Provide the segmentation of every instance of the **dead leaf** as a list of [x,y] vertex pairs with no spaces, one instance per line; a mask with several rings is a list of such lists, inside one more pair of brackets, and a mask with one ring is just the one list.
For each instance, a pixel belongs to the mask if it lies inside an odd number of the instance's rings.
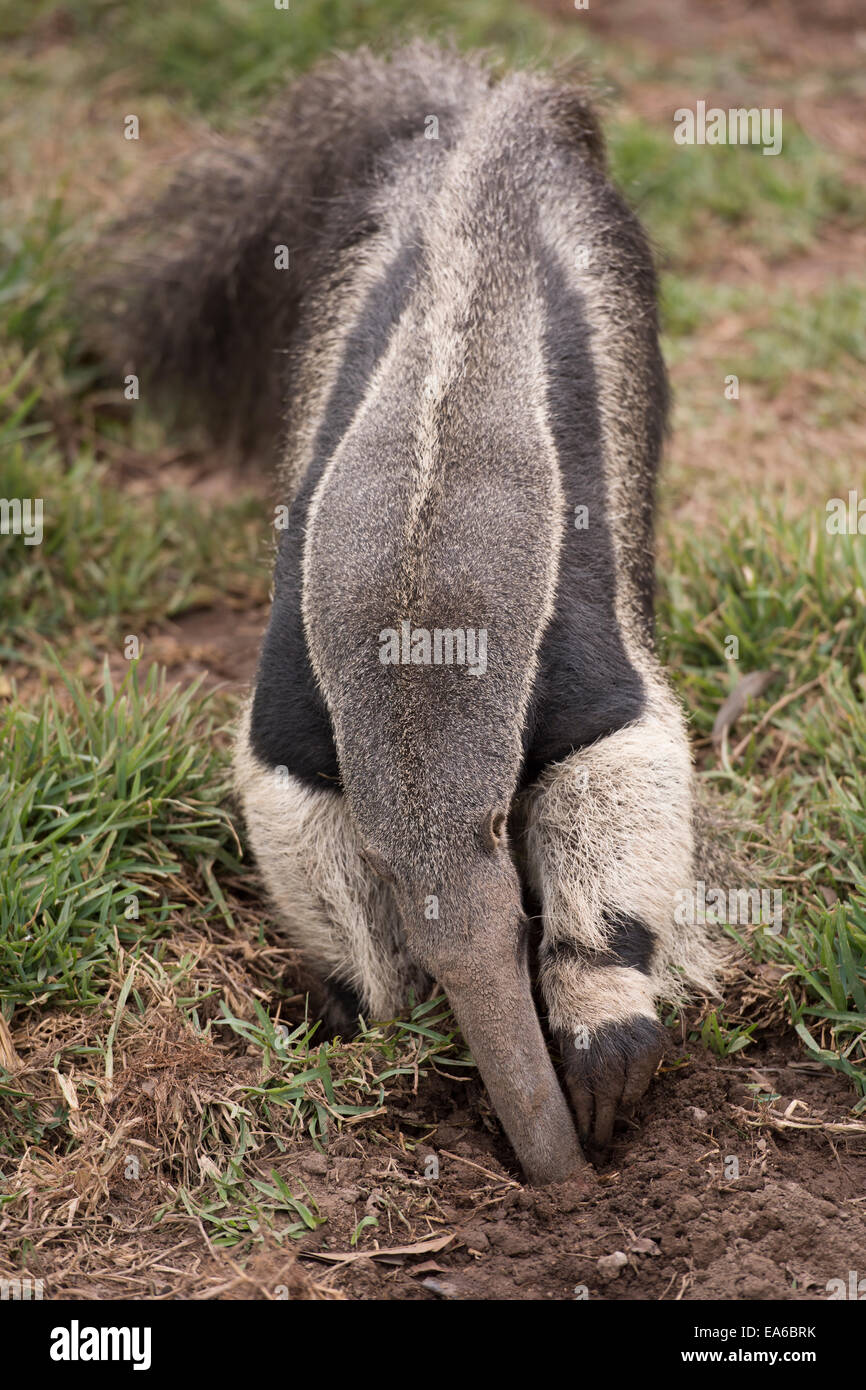
[[70,1079],[63,1076],[55,1069],[53,1073],[66,1103],[71,1111],[79,1111],[79,1103],[76,1091],[74,1086]]
[[10,1031],[1,1010],[0,1012],[0,1062],[9,1072],[14,1072],[22,1065],[14,1047]]
[[634,1239],[628,1246],[628,1253],[632,1253],[648,1255],[658,1255],[661,1253],[658,1244],[650,1238],[643,1237]]
[[450,1233],[410,1245],[360,1251],[339,1252],[303,1250],[299,1252],[299,1257],[303,1259],[312,1258],[326,1263],[345,1264],[367,1258],[377,1258],[391,1256],[430,1253],[444,1249],[454,1238],[454,1234]]
[[715,747],[719,747],[729,729],[735,725],[737,721],[746,710],[749,700],[759,698],[776,678],[781,675],[780,670],[774,668],[767,671],[754,671],[743,677],[722,703],[716,716],[712,732],[712,742]]

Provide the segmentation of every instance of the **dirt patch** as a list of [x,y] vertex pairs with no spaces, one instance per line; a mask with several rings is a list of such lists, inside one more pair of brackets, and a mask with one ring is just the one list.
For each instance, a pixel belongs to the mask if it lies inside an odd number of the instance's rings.
[[772,398],[742,378],[739,400],[727,400],[723,391],[726,375],[749,370],[739,338],[724,339],[724,324],[719,333],[710,331],[687,359],[672,366],[671,379],[674,395],[673,427],[663,463],[661,520],[665,528],[672,522],[696,532],[715,526],[730,527],[730,518],[748,508],[783,512],[787,517],[812,512],[817,525],[825,525],[827,499],[844,495],[857,482],[851,460],[861,456],[865,430],[861,418],[821,418],[816,407],[823,393],[843,386],[840,376],[825,372],[793,373]]
[[[827,1281],[863,1267],[866,1250],[866,1216],[862,1195],[866,1166],[866,1132],[775,1128],[796,1097],[790,1120],[846,1115],[846,1088],[806,1073],[794,1049],[762,1048],[760,1065],[717,1061],[699,1052],[671,1058],[644,1107],[644,1121],[622,1132],[610,1162],[585,1185],[533,1190],[518,1184],[499,1135],[484,1124],[488,1114],[481,1090],[472,1082],[453,1109],[453,1098],[427,1099],[423,1109],[437,1117],[437,1129],[408,1156],[397,1144],[371,1164],[369,1158],[328,1156],[323,1201],[331,1195],[331,1237],[345,1236],[371,1201],[383,1209],[404,1184],[418,1184],[431,1157],[438,1157],[440,1178],[426,1183],[437,1215],[432,1230],[453,1229],[453,1243],[418,1263],[407,1256],[359,1262],[339,1274],[339,1285],[356,1297],[479,1299],[745,1299],[807,1299],[827,1296]],[[767,1083],[783,1095],[762,1110],[747,1087]],[[377,1234],[383,1247],[403,1239],[393,1227]]]
[[536,7],[550,16],[585,24],[599,36],[619,43],[636,43],[670,59],[680,54],[717,51],[720,45],[756,50],[757,59],[798,69],[833,62],[854,69],[866,45],[866,20],[858,0],[822,0],[817,6],[813,0],[700,0],[661,0],[649,7],[640,0],[605,0],[604,5],[591,2],[582,10],[571,0],[535,0]]
[[[89,438],[99,451],[108,451],[109,476],[116,485],[135,497],[149,497],[168,491],[182,491],[206,502],[231,503],[239,497],[253,494],[266,502],[274,502],[281,496],[276,472],[277,450],[273,458],[251,457],[241,461],[218,456],[202,441],[193,439],[188,446],[153,449],[136,449],[126,442],[109,441],[93,427]],[[118,414],[118,392],[90,395],[86,404],[91,416],[106,406]]]
[[707,256],[703,248],[693,263],[696,273],[712,282],[745,287],[766,286],[776,293],[787,291],[802,294],[819,292],[832,282],[840,280],[855,280],[861,273],[866,257],[866,229],[830,225],[822,228],[819,243],[814,249],[788,257],[783,263],[776,263],[762,254],[760,248],[750,244],[736,244],[727,239],[712,248],[713,254]]
[[[189,612],[173,620],[165,620],[143,635],[141,647],[140,671],[143,677],[152,664],[165,667],[170,684],[187,684],[198,678],[202,678],[202,689],[208,692],[218,688],[233,694],[245,693],[254,674],[263,635],[269,617],[269,604],[235,608],[223,604]],[[113,679],[119,683],[127,673],[128,664],[120,653],[111,651],[109,661]]]
[[[68,1161],[65,1203],[43,1212],[38,1168],[32,1168],[30,1205],[20,1224],[8,1213],[0,1221],[8,1251],[28,1240],[27,1272],[45,1279],[52,1298],[307,1298],[488,1300],[592,1298],[606,1300],[825,1299],[831,1282],[866,1264],[866,1125],[849,1114],[852,1097],[843,1081],[804,1062],[796,1045],[766,1041],[743,1058],[720,1059],[674,1042],[638,1118],[622,1125],[609,1162],[582,1182],[535,1190],[524,1186],[476,1075],[462,1081],[440,1073],[394,1083],[382,1117],[334,1135],[324,1154],[307,1138],[283,1131],[279,1144],[262,1142],[258,1162],[263,1177],[277,1170],[292,1190],[314,1200],[326,1223],[294,1243],[269,1235],[250,1257],[212,1245],[199,1218],[174,1211],[154,1225],[155,1214],[177,1183],[177,1151],[195,1156],[178,1133],[202,1129],[201,1110],[216,1099],[230,1124],[231,1099],[256,1071],[249,1058],[155,1027],[150,1049],[130,1057],[102,1114],[103,1154],[118,1161],[98,1165],[95,1154]],[[127,1153],[132,1135],[143,1158],[153,1152],[154,1162],[142,1178],[131,1179],[111,1135],[113,1125]]]

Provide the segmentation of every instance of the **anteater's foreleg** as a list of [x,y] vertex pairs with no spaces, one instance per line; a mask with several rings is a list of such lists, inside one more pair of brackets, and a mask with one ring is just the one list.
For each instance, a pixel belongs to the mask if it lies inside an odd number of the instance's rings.
[[676,892],[688,885],[692,874],[691,783],[690,756],[681,718],[672,702],[663,701],[649,708],[639,720],[547,767],[525,796],[518,812],[526,876],[542,906],[543,932],[539,961],[539,980],[551,1027],[560,1048],[581,1137],[604,1149],[610,1143],[617,1107],[634,1105],[650,1083],[662,1054],[663,1032],[655,1014],[658,1000],[678,994],[678,984],[710,984],[710,959],[704,940],[691,929],[674,926]]
[[249,716],[241,720],[235,751],[235,779],[250,842],[268,892],[291,941],[301,950],[306,970],[319,984],[316,1000],[330,1029],[347,1037],[358,1028],[358,1011],[367,1019],[391,1018],[408,1006],[412,990],[416,999],[422,998],[430,983],[409,956],[390,885],[377,875],[362,856],[362,844],[344,794],[334,789],[313,789],[281,767],[269,767],[257,759],[249,744]]

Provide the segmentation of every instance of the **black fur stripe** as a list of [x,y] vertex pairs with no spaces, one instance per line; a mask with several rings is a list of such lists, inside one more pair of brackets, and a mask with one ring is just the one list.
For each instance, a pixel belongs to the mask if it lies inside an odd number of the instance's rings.
[[317,788],[341,789],[340,774],[330,718],[310,662],[302,614],[303,561],[304,536],[310,502],[327,464],[351,422],[389,338],[390,331],[408,297],[418,257],[417,246],[403,248],[372,290],[352,332],[346,338],[341,366],[316,437],[313,458],[290,509],[288,525],[281,536],[275,576],[275,593],[271,616],[261,652],[251,719],[251,743],[255,755],[269,766],[286,766],[289,774]]
[[608,950],[601,952],[587,950],[575,942],[565,941],[557,942],[545,952],[544,963],[547,968],[557,959],[577,959],[586,967],[618,966],[632,968],[646,975],[650,974],[655,947],[655,938],[650,929],[636,917],[620,914],[606,913],[605,918],[611,928]]
[[[548,381],[547,405],[566,501],[566,527],[562,544],[555,611],[541,645],[537,674],[525,728],[522,785],[528,784],[547,765],[639,718],[644,708],[643,682],[626,655],[615,612],[615,554],[607,520],[609,509],[603,471],[603,447],[590,331],[583,303],[550,254],[542,254],[539,273],[546,311],[545,359]],[[575,507],[588,508],[588,527],[575,527]],[[651,592],[646,599],[651,612]]]

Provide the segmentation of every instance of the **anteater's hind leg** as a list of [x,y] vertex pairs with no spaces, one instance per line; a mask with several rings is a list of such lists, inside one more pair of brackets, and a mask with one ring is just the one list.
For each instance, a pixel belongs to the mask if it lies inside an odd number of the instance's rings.
[[293,943],[301,950],[306,968],[318,985],[310,992],[329,1029],[345,1037],[357,1030],[359,1012],[368,1020],[391,1018],[407,1006],[412,990],[417,1000],[424,997],[431,983],[408,955],[390,885],[375,874],[360,854],[361,842],[344,795],[338,791],[313,788],[281,767],[269,767],[256,758],[250,747],[248,715],[242,720],[235,751],[235,779],[250,842],[271,899]]
[[566,1080],[582,1136],[602,1150],[610,1143],[617,1107],[631,1107],[648,1087],[662,1054],[663,1032],[655,1011],[659,999],[675,997],[688,984],[711,988],[711,955],[699,930],[674,925],[676,893],[689,885],[692,876],[691,773],[688,747],[679,712],[665,701],[651,705],[637,721],[547,767],[521,800],[515,819],[526,878],[542,907],[543,933],[539,956],[539,982],[551,1029],[562,1051]]

